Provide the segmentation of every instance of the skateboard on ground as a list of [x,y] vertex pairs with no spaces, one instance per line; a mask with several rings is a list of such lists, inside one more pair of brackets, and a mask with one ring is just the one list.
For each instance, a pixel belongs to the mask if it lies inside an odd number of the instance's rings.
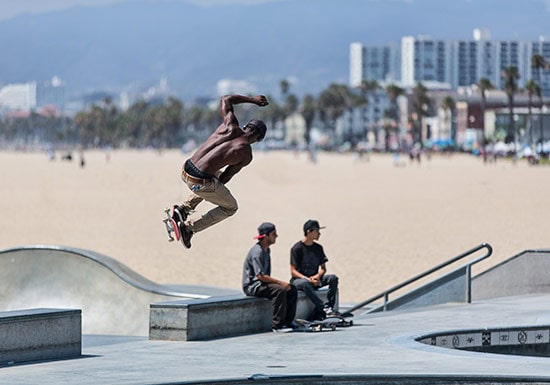
[[325,331],[335,331],[341,319],[337,317],[330,317],[323,320],[317,320],[311,321],[300,319],[296,319],[295,322],[301,326],[297,329],[294,329],[294,331],[318,332]]
[[332,315],[326,319],[332,318],[337,319],[338,319],[337,326],[340,327],[348,327],[353,326],[353,320],[352,320],[348,318],[353,317],[353,314],[349,313],[342,313],[344,314],[340,314]]
[[181,235],[177,224],[174,220],[171,214],[171,210],[167,207],[164,211],[167,217],[162,220],[164,223],[168,236],[168,241],[171,242],[175,239],[179,241],[181,239]]

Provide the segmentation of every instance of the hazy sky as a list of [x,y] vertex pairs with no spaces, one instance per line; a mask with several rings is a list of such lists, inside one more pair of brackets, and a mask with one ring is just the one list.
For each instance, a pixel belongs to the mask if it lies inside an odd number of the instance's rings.
[[[114,3],[126,1],[135,1],[133,0],[0,0],[0,20],[4,19],[8,19],[23,13],[38,13],[64,9],[80,5],[99,5],[109,3]],[[282,1],[280,0],[170,0],[173,1],[178,1],[194,3],[207,6],[212,4],[229,3],[252,4],[262,2]],[[550,0],[517,0],[520,1],[532,1],[540,3],[544,5],[546,12],[550,13]],[[419,0],[365,0],[368,1],[398,1],[402,2],[413,3]],[[484,0],[466,0],[474,3]],[[156,0],[140,0],[153,2]],[[442,2],[455,0],[441,0]]]
[[38,13],[68,8],[77,5],[83,5],[100,4],[117,2],[119,0],[0,0],[0,19],[8,19],[23,13]]
[[[121,2],[132,0],[0,0],[0,19],[8,19],[23,13],[38,13],[59,10],[81,5],[97,5]],[[171,0],[174,1],[180,1],[206,5],[224,3],[235,3],[246,4],[270,1],[280,1],[278,0]],[[154,2],[154,0],[149,0],[150,2]]]

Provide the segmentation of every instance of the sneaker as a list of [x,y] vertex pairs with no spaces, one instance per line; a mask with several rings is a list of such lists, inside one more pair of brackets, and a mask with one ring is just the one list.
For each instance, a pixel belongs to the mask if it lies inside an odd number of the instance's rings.
[[183,222],[179,222],[181,223],[178,223],[179,231],[180,229],[181,240],[183,244],[187,249],[191,248],[191,240],[193,233]]
[[174,205],[173,208],[173,212],[172,217],[176,223],[182,223],[186,220],[188,216],[188,212],[185,208],[184,206],[180,206]]
[[325,312],[316,308],[315,308],[309,318],[306,319],[309,321],[321,321],[325,319],[326,317]]
[[335,316],[339,316],[340,313],[336,311],[333,310],[332,307],[328,307],[328,306],[324,308],[325,317],[327,318]]
[[294,329],[290,327],[285,326],[283,325],[284,326],[273,327],[272,330],[275,333],[285,333],[292,332]]

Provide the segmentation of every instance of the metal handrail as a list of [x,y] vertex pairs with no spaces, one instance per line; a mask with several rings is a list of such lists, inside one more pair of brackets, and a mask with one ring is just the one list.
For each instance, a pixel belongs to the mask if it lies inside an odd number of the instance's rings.
[[467,264],[468,268],[477,263],[489,257],[492,253],[493,249],[488,243],[483,243],[451,259],[407,280],[385,291],[362,302],[347,310],[350,313],[359,309],[373,302],[380,298],[384,297],[384,310],[389,300],[389,295],[394,292],[410,284],[435,272],[449,265],[474,253],[484,248],[487,248],[487,253],[484,255]]

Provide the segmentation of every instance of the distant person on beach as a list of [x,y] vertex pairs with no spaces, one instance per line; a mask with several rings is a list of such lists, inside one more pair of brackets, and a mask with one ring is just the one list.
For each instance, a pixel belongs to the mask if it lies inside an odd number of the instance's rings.
[[297,293],[296,287],[289,283],[275,278],[271,276],[271,265],[270,246],[275,243],[278,236],[274,223],[264,222],[258,228],[258,235],[253,237],[259,241],[249,250],[243,265],[242,284],[243,291],[246,295],[271,299],[273,312],[272,325],[274,331],[279,331],[284,329],[293,327],[294,318],[296,313]]
[[[172,217],[178,225],[179,234],[175,236],[181,240],[185,247],[190,248],[193,234],[203,230],[233,215],[238,209],[237,201],[225,185],[237,173],[253,160],[251,144],[263,140],[267,129],[265,124],[260,120],[252,119],[241,129],[234,111],[234,104],[249,103],[264,107],[268,105],[267,97],[260,95],[252,97],[238,95],[226,95],[221,98],[220,111],[223,121],[209,137],[183,165],[181,177],[192,193],[182,205],[174,206]],[[186,221],[188,216],[203,199],[217,206],[201,216],[199,219]]]
[[85,167],[86,163],[84,155],[84,153],[81,149],[79,152],[80,162],[80,167],[83,168]]
[[[326,263],[328,259],[325,254],[322,246],[317,242],[320,236],[320,229],[325,228],[320,226],[318,220],[309,220],[304,223],[303,229],[304,233],[304,238],[291,247],[290,258],[291,282],[299,290],[303,291],[315,306],[314,312],[310,318],[313,319],[323,319],[332,315],[338,314],[334,309],[336,302],[336,297],[338,289],[338,277],[333,274],[327,274]],[[327,301],[325,304],[317,293],[317,289],[328,285]]]

